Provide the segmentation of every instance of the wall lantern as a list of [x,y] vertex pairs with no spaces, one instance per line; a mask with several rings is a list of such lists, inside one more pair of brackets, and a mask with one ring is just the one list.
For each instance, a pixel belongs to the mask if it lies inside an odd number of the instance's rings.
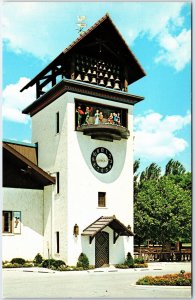
[[76,238],[79,234],[79,226],[76,224],[75,223],[73,230],[73,236],[74,234]]

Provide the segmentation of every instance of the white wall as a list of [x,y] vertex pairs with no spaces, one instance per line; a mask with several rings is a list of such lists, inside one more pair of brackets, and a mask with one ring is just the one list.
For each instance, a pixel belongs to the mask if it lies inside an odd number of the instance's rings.
[[[81,242],[81,234],[84,228],[101,216],[111,216],[115,214],[117,218],[127,226],[129,224],[133,229],[133,139],[132,124],[133,120],[132,111],[132,106],[111,101],[67,92],[32,117],[32,143],[38,142],[39,147],[38,160],[39,166],[52,174],[56,172],[60,172],[60,193],[53,196],[53,201],[44,202],[50,221],[52,215],[52,253],[53,257],[65,260],[68,265],[75,265],[80,254],[84,250],[89,251],[94,251],[93,244],[89,245],[88,240],[83,237]],[[75,131],[75,98],[92,102],[97,103],[105,104],[128,109],[128,127],[130,131],[130,136],[128,140],[114,141],[113,142],[94,140],[80,132]],[[101,146],[111,151],[114,159],[114,164],[112,170],[106,174],[100,174],[95,171],[91,165],[91,154],[94,149]],[[133,246],[133,238],[128,239],[132,242],[125,242],[125,238],[120,238],[116,241],[123,240],[123,253],[118,252],[118,261],[129,251],[132,252]],[[107,204],[106,208],[98,208],[98,191],[106,193]],[[60,254],[55,253],[56,244],[55,237],[56,230],[60,232]],[[55,134],[56,122],[56,112],[60,112],[60,134]],[[79,225],[80,233],[76,239],[73,235],[73,228],[76,222]],[[49,240],[49,222],[48,224],[44,239]],[[52,205],[53,209],[51,213],[50,209]],[[93,256],[90,262],[93,264]]]
[[[67,118],[68,118],[67,153],[68,187],[68,222],[70,229],[68,233],[69,248],[68,257],[69,264],[75,264],[80,253],[86,251],[90,255],[94,250],[94,244],[90,245],[88,239],[84,238],[84,242],[81,243],[81,235],[76,240],[71,233],[76,222],[79,225],[80,233],[90,224],[103,215],[108,216],[116,215],[116,217],[127,226],[129,224],[133,229],[133,151],[132,116],[132,108],[127,105],[85,96],[76,95],[72,93],[68,93]],[[74,99],[76,98],[97,103],[108,104],[128,109],[129,113],[129,124],[130,136],[128,140],[115,141],[111,142],[91,139],[89,136],[85,136],[81,133],[74,130],[74,125],[75,108]],[[91,154],[95,148],[102,146],[106,148],[113,154],[114,164],[112,170],[105,174],[101,174],[95,171],[91,165]],[[121,262],[128,252],[133,252],[133,239],[131,238],[127,241],[122,237],[118,239],[116,244],[113,246],[113,236],[110,235],[110,247],[111,251],[117,248],[114,255],[115,259],[110,254],[110,259],[116,263]],[[98,208],[98,192],[106,192],[106,208]],[[95,258],[91,257],[90,263],[93,264]]]
[[[55,176],[58,171],[60,174],[60,190],[58,195],[55,187],[53,191],[50,187],[45,187],[44,194],[47,200],[44,201],[44,225],[45,229],[44,234],[44,255],[48,258],[48,247],[49,249],[49,255],[56,259],[61,259],[67,262],[67,230],[68,226],[67,221],[67,107],[66,95],[63,95],[32,117],[32,142],[34,143],[38,142],[38,165],[53,176]],[[56,232],[59,231],[60,241],[60,254],[56,253]],[[59,112],[59,118],[60,120],[59,125],[60,129],[56,135],[56,113]]]
[[21,211],[21,234],[14,234],[2,233],[2,260],[10,260],[15,257],[21,257],[32,261],[37,253],[41,253],[43,256],[43,191],[41,190],[20,189],[10,188],[3,188],[3,210],[10,211]]

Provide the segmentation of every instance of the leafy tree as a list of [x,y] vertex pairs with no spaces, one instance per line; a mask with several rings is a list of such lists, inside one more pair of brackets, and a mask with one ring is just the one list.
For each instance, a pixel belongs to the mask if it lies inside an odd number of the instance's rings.
[[140,178],[140,182],[142,182],[148,180],[155,179],[159,179],[161,174],[161,168],[155,163],[151,163],[149,167],[148,167],[141,173]]
[[139,168],[140,164],[140,159],[136,160],[135,159],[133,167],[134,175],[136,173]]
[[171,175],[181,175],[185,173],[186,171],[184,167],[179,161],[174,161],[172,158],[167,164],[165,168],[165,176],[173,174]]
[[188,190],[191,194],[192,190],[192,174],[189,172],[187,172],[183,174],[173,175],[168,175],[168,178],[185,190]]
[[168,177],[164,176],[157,180],[155,179],[147,180],[143,181],[141,186],[136,196],[136,200],[134,206],[135,225],[134,229],[136,234],[144,240],[149,239],[157,241],[163,245],[180,240],[191,241],[191,198],[189,190],[185,190]]

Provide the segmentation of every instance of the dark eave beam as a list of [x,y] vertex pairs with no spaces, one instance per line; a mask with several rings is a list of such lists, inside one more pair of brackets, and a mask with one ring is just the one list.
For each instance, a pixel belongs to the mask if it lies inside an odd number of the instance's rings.
[[114,229],[113,232],[113,244],[115,244],[120,235],[120,233],[117,233]]
[[89,243],[91,244],[95,236],[89,236]]

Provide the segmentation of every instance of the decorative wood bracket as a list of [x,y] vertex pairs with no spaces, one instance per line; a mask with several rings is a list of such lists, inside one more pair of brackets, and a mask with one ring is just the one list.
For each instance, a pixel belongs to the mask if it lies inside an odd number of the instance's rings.
[[116,231],[113,231],[113,243],[115,244],[120,235],[120,233],[117,234]]
[[95,236],[89,236],[89,243],[91,244]]

